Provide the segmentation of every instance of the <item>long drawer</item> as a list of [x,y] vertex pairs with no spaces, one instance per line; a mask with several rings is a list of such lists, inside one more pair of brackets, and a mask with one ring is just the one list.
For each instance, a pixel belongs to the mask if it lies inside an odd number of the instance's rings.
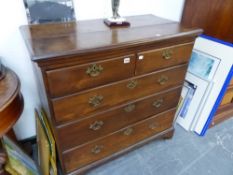
[[179,98],[181,90],[181,87],[179,87],[162,93],[153,95],[133,102],[126,105],[121,106],[107,112],[98,114],[94,116],[84,120],[70,124],[57,129],[59,139],[61,144],[62,150],[66,150],[73,147],[93,140],[104,136],[127,126],[141,120],[164,111],[175,107],[178,103]]
[[165,48],[153,50],[146,51],[140,52],[137,55],[136,71],[136,75],[140,75],[141,74],[151,72],[160,69],[177,65],[185,63],[187,63],[191,55],[190,55],[192,51],[193,45],[193,43],[186,43],[188,44],[184,44],[172,46]]
[[73,171],[86,165],[92,163],[105,157],[109,156],[142,140],[165,130],[172,127],[173,120],[175,112],[175,108],[166,112],[159,114],[148,119],[142,121],[123,129],[104,138],[100,139],[96,141],[69,151],[63,153],[65,168],[67,173]]
[[102,61],[94,62],[86,64],[73,66],[47,71],[46,72],[49,90],[50,96],[57,97],[69,94],[86,89],[99,86],[99,85],[103,85],[107,83],[116,81],[120,80],[134,76],[135,62],[135,55],[125,55],[127,56],[115,58]]
[[103,111],[111,107],[122,104],[128,101],[130,101],[165,90],[178,86],[182,84],[185,76],[187,66],[186,64],[170,69],[165,69],[161,71],[155,72],[128,80],[121,81],[116,83],[110,84],[83,92],[69,96],[61,98],[52,99],[52,103],[56,121],[61,122],[67,121],[73,119],[81,119],[93,113]]

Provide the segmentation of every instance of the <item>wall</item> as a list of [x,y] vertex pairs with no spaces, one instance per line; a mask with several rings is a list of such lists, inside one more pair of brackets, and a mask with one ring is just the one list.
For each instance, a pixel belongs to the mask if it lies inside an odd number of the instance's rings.
[[[182,13],[183,8],[184,0],[136,0],[138,1],[132,0],[121,0],[120,8],[120,12],[119,10],[121,16],[126,16],[144,14],[152,14],[177,21],[179,21]],[[74,0],[75,9],[78,19],[82,19],[101,18],[111,16],[111,0],[100,0],[96,1],[90,0]]]
[[[25,100],[25,105],[23,113],[20,119],[17,123],[15,127],[16,134],[19,139],[24,139],[35,135],[35,129],[34,108],[39,105],[39,99],[37,89],[30,59],[27,51],[19,31],[19,26],[27,23],[26,15],[23,4],[23,0],[9,0],[0,2],[0,21],[1,25],[0,30],[0,54],[3,58],[3,63],[14,70],[18,75],[21,81],[22,92]],[[184,0],[133,0],[129,0],[125,1],[121,1],[120,12],[122,16],[145,14],[155,14],[155,15],[174,20],[179,21],[181,16]],[[74,0],[76,14],[76,18],[80,20],[96,18],[101,18],[111,16],[111,0],[100,0],[96,1],[90,0]]]

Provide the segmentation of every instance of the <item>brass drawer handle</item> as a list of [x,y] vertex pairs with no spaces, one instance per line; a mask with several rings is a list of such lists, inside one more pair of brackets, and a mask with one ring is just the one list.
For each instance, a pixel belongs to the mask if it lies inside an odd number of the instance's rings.
[[90,124],[89,130],[90,129],[95,131],[101,129],[102,125],[103,127],[104,122],[102,121],[95,121],[94,123]]
[[132,134],[133,132],[133,128],[128,128],[124,131],[124,135],[128,136]]
[[164,85],[169,79],[167,76],[163,75],[158,79],[158,83],[161,85]]
[[166,60],[168,60],[172,58],[173,51],[169,49],[165,50],[164,50],[162,54],[162,57]]
[[103,67],[101,65],[93,64],[87,68],[86,73],[88,75],[92,77],[96,77],[103,71]]
[[159,124],[157,123],[151,123],[150,125],[149,123],[149,128],[153,130],[155,130],[159,128]]
[[136,105],[135,104],[131,104],[129,105],[124,108],[125,113],[126,112],[131,112],[135,109]]
[[153,106],[157,108],[161,107],[162,103],[163,105],[164,100],[163,99],[160,99],[156,100],[154,103],[153,101]]
[[131,81],[127,84],[127,88],[132,89],[133,89],[137,86],[138,82],[135,80],[129,80]]
[[97,154],[101,152],[103,148],[103,146],[101,145],[96,145],[92,148],[91,152],[94,154]]
[[99,95],[95,95],[95,96],[89,98],[89,102],[88,100],[90,106],[95,107],[96,107],[101,104],[101,103],[103,100],[103,96]]

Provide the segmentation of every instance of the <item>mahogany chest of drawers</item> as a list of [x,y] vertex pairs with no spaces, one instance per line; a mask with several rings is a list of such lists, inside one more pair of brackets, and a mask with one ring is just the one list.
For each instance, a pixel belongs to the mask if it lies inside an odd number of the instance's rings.
[[21,30],[31,55],[38,81],[42,105],[47,112],[56,142],[60,161],[64,174],[78,174],[156,138],[171,137],[173,133],[173,121],[186,71],[194,40],[202,31],[198,29],[185,29],[178,23],[156,17],[152,15],[128,17],[131,27],[115,28],[109,28],[105,26],[102,20],[94,20],[64,23],[22,26]]

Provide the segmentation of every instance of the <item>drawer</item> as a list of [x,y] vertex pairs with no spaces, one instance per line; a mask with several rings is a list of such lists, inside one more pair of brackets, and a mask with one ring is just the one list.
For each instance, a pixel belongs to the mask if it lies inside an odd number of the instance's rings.
[[181,86],[172,90],[168,91],[135,101],[126,105],[121,106],[107,112],[99,114],[84,120],[62,127],[57,130],[62,150],[66,150],[70,148],[104,136],[127,126],[128,125],[144,119],[148,117],[164,111],[175,107],[178,103],[179,98],[181,90]]
[[50,95],[53,97],[57,97],[83,90],[105,84],[111,82],[123,79],[128,78],[134,75],[135,63],[135,55],[126,55],[128,56],[116,58],[103,61],[95,62],[87,64],[74,66],[58,69],[47,71],[46,72],[49,90]]
[[144,139],[154,135],[172,127],[173,120],[175,113],[175,109],[170,110],[164,113],[161,113],[146,120],[137,123],[112,134],[104,138],[100,139],[96,141],[69,151],[63,153],[63,162],[65,165],[66,172],[70,172],[82,167],[88,164],[96,161],[111,155],[138,142]]
[[220,105],[224,105],[229,104],[233,101],[233,87],[229,89],[228,89],[224,96],[222,101]]
[[73,119],[81,119],[87,116],[97,112],[103,111],[112,107],[118,105],[146,96],[181,85],[183,83],[187,67],[187,65],[182,65],[174,68],[156,72],[130,79],[110,84],[73,95],[61,98],[52,99],[52,103],[55,116],[55,120],[59,123]]
[[191,55],[192,50],[193,46],[193,43],[187,43],[189,44],[178,45],[160,49],[147,51],[141,52],[138,53],[137,57],[136,70],[136,74],[139,75],[145,73],[151,72],[157,70],[168,67],[181,64],[183,63],[187,63]]

